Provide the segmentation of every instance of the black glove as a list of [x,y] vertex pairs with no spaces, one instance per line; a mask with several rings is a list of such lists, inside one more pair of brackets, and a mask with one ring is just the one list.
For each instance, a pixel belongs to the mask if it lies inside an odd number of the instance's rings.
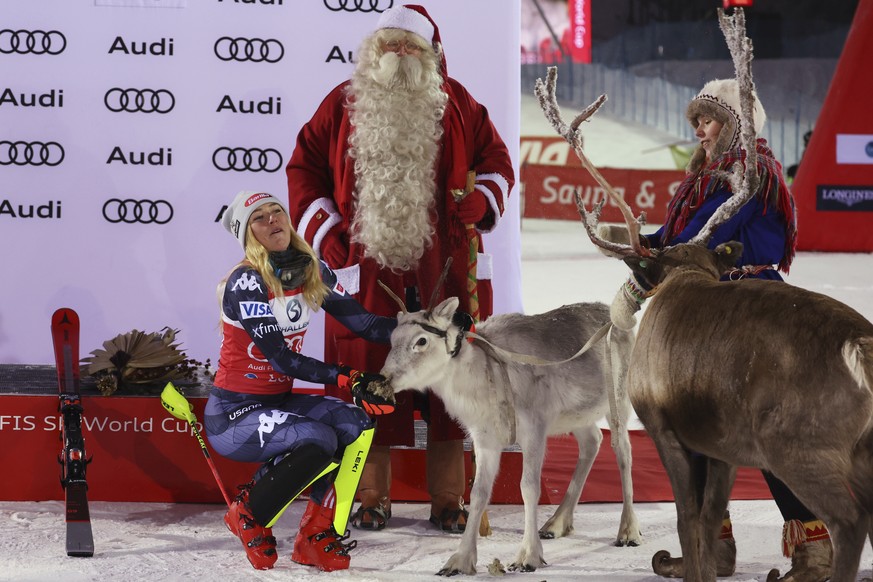
[[311,256],[299,250],[290,247],[283,251],[275,251],[269,253],[269,260],[275,271],[276,276],[280,279],[283,289],[294,289],[301,286],[304,283],[306,275],[306,269],[312,261]]
[[376,385],[380,384],[384,385],[386,379],[383,375],[351,370],[348,375],[340,374],[338,378],[338,385],[349,390],[356,405],[363,409],[369,414],[375,416],[390,414],[394,412],[395,402],[392,392],[389,399],[372,392]]

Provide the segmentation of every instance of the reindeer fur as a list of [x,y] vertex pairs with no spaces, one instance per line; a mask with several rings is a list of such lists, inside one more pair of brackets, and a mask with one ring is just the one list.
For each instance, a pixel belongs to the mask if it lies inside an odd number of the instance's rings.
[[[431,389],[442,399],[449,413],[463,425],[473,441],[477,460],[468,523],[458,550],[437,574],[444,575],[476,573],[478,528],[469,524],[478,524],[488,505],[503,449],[517,442],[523,450],[523,470],[521,488],[525,509],[524,535],[519,552],[509,569],[531,571],[544,564],[541,538],[561,537],[573,531],[573,512],[603,437],[596,421],[606,416],[621,475],[624,504],[616,545],[637,545],[642,541],[632,503],[631,454],[626,424],[631,410],[624,383],[634,335],[614,328],[580,357],[556,365],[525,364],[507,357],[480,340],[466,341],[458,336],[464,332],[451,322],[459,301],[451,297],[429,312],[401,313],[391,339],[392,347],[382,371],[394,391]],[[504,350],[556,362],[570,357],[610,320],[608,306],[598,303],[568,305],[541,315],[506,314],[494,316],[477,326],[475,334]],[[556,512],[537,533],[537,506],[540,495],[540,475],[544,459],[547,435],[573,433],[579,445],[578,462],[566,494]],[[419,324],[446,331],[444,338]],[[461,347],[454,358],[451,353],[456,345]]]
[[[714,546],[738,465],[767,469],[786,484],[807,507],[828,526],[834,547],[833,582],[854,582],[866,536],[873,535],[870,516],[873,497],[873,325],[853,309],[832,298],[781,282],[752,279],[724,282],[717,281],[741,253],[740,243],[726,243],[711,251],[700,245],[679,244],[651,257],[629,257],[625,260],[635,272],[660,282],[641,321],[628,375],[628,392],[634,408],[655,443],[672,484],[677,507],[679,535],[684,558],[685,580],[715,580]],[[693,473],[703,465],[707,473],[703,490],[698,490]]]

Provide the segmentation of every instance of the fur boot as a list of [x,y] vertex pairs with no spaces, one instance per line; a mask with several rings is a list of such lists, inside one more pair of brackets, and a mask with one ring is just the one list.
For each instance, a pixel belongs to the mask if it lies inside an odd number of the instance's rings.
[[464,507],[463,500],[466,487],[463,448],[463,440],[433,441],[429,439],[426,460],[426,473],[428,488],[431,499],[431,512],[430,521],[445,532],[461,533],[465,530],[468,513]]
[[830,579],[833,557],[833,550],[830,538],[826,528],[822,522],[818,520],[802,523],[794,520],[785,523],[783,530],[783,541],[785,553],[791,557],[791,569],[779,580],[783,582],[821,582]]
[[[720,536],[715,548],[716,554],[716,576],[721,577],[731,576],[735,573],[736,555],[736,546],[732,531],[732,526],[729,514],[727,511],[722,524]],[[671,558],[669,553],[663,550],[656,553],[652,560],[653,571],[660,576],[675,578],[684,578],[684,562],[682,557]]]
[[385,528],[391,516],[390,488],[391,482],[390,446],[373,445],[370,449],[358,487],[358,498],[360,503],[350,520],[353,526],[360,529],[368,529],[379,530]]

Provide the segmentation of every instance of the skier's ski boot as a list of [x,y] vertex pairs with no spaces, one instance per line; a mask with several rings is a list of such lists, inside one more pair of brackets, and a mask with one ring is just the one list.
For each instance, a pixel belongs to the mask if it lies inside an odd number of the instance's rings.
[[310,500],[300,522],[299,530],[294,543],[292,558],[294,562],[305,565],[313,566],[327,572],[338,570],[348,569],[350,562],[349,551],[356,547],[357,542],[343,543],[348,538],[348,534],[341,536],[336,532],[333,526],[335,507],[327,505],[328,500],[334,501],[333,490],[324,499],[324,505],[319,505]]
[[240,491],[224,516],[225,523],[229,530],[241,540],[244,546],[248,560],[255,569],[264,570],[273,568],[278,556],[276,550],[276,540],[273,536],[270,528],[266,528],[260,525],[254,520],[249,503],[249,493],[254,481],[239,486]]

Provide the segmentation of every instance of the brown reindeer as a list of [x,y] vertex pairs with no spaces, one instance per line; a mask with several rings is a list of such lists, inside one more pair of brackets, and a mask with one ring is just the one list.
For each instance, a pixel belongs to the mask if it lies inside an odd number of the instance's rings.
[[[589,213],[576,199],[587,233],[596,245],[623,258],[638,277],[657,285],[639,327],[628,376],[628,391],[635,410],[657,447],[673,488],[677,511],[677,526],[684,559],[685,580],[716,580],[716,542],[738,465],[768,469],[829,527],[834,549],[833,581],[854,582],[866,536],[873,537],[873,325],[853,309],[832,298],[781,282],[746,279],[720,283],[719,277],[734,266],[743,249],[734,241],[707,250],[708,237],[752,196],[756,177],[753,163],[733,172],[734,194],[692,242],[655,251],[639,245],[640,218],[636,220],[620,196],[595,174],[612,199],[620,205],[631,235],[627,246],[601,239],[595,232],[602,204]],[[554,98],[554,72],[550,71],[548,84],[538,83],[537,92],[558,133],[568,139],[586,166],[577,132],[580,119],[568,126],[561,121]],[[659,551],[653,559],[654,570],[670,555]],[[744,135],[747,152],[752,139]],[[767,580],[778,577],[774,569]]]

